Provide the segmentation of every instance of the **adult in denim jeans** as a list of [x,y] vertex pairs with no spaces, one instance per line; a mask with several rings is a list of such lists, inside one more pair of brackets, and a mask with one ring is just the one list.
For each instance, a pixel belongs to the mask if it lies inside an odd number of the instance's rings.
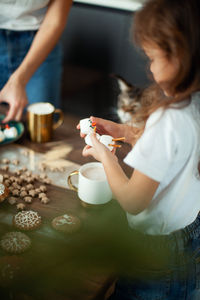
[[[125,124],[120,124],[94,117],[90,117],[91,121],[96,123],[96,131],[100,134],[108,134],[115,138],[124,137],[126,142],[132,144],[132,148],[123,161],[134,169],[132,175],[129,179],[119,164],[116,156],[97,139],[95,133],[91,134],[92,147],[87,145],[83,150],[83,156],[92,156],[103,164],[109,184],[116,199],[125,211],[130,228],[130,232],[125,245],[123,235],[117,239],[118,244],[123,243],[126,250],[121,256],[119,265],[120,275],[112,300],[172,300],[183,299],[192,300],[200,299],[200,161],[200,26],[198,26],[200,18],[200,0],[147,0],[142,9],[134,14],[134,33],[136,42],[141,46],[150,61],[150,69],[155,83],[141,95],[141,105],[136,112],[132,114],[132,126]],[[119,257],[115,246],[113,257]],[[126,273],[122,265],[128,266]],[[80,124],[76,127],[80,129]]]
[[18,0],[16,1],[0,1],[0,70],[0,102],[5,102],[9,104],[9,109],[7,115],[4,120],[6,122],[12,119],[19,120],[21,117],[26,104],[41,101],[47,101],[52,103],[56,106],[59,106],[60,81],[61,77],[61,49],[58,41],[65,27],[68,13],[73,0],[40,0],[24,1]]

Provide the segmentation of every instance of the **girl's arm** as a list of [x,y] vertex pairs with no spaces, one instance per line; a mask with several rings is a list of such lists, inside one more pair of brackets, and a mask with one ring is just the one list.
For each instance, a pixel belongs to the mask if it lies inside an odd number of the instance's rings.
[[45,59],[56,44],[62,33],[65,27],[67,16],[69,12],[72,2],[72,0],[51,0],[46,13],[44,20],[39,29],[27,54],[21,64],[18,68],[12,75],[7,83],[2,90],[0,94],[0,101],[4,101],[8,103],[10,107],[8,114],[4,121],[5,123],[9,120],[14,118],[18,120],[20,119],[24,108],[27,103],[27,99],[25,89],[27,83],[37,69],[40,65]]
[[143,211],[150,203],[160,183],[156,181],[136,170],[133,173],[130,179],[125,175],[122,169],[118,163],[116,156],[112,153],[103,145],[96,139],[95,135],[91,136],[93,147],[86,146],[83,151],[84,156],[92,155],[96,159],[102,162],[107,176],[108,181],[113,193],[117,200],[124,210],[132,214],[137,214]]

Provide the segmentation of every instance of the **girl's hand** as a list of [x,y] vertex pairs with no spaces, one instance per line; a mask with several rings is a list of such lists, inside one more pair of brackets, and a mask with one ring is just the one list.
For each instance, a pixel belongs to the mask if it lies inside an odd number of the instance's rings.
[[16,77],[15,79],[11,76],[10,78],[3,88],[0,92],[0,102],[5,102],[9,104],[9,109],[7,115],[3,121],[3,122],[7,122],[11,120],[15,120],[19,121],[21,119],[23,112],[24,108],[27,104],[28,102],[25,89],[25,87]]
[[[107,120],[101,118],[97,118],[92,116],[90,117],[91,121],[96,123],[96,131],[101,135],[110,135],[115,138],[125,136],[125,129],[124,124],[120,124]],[[83,139],[85,136],[85,134],[80,133],[80,135]],[[76,128],[80,130],[80,124],[78,124]]]
[[[137,136],[138,132],[138,128],[125,124],[120,124],[107,120],[101,118],[97,118],[92,116],[90,117],[91,121],[96,123],[96,130],[100,135],[104,135],[105,134],[110,135],[114,138],[118,138],[123,137],[125,138],[124,141],[125,142],[133,145],[135,143],[135,139]],[[87,135],[80,133],[80,136],[83,138]],[[78,124],[76,128],[80,130],[80,124]]]
[[103,163],[103,162],[105,158],[109,158],[109,159],[117,161],[117,157],[114,155],[115,151],[115,149],[112,151],[111,151],[104,145],[97,140],[96,135],[94,132],[90,137],[91,137],[91,142],[92,140],[93,147],[86,145],[83,150],[82,155],[86,157],[88,156],[92,156],[97,160]]

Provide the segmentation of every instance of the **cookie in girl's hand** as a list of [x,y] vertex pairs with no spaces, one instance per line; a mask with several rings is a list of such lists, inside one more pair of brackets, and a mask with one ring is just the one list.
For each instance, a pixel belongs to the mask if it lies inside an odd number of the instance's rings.
[[86,135],[90,133],[94,132],[95,126],[97,124],[91,123],[93,122],[89,119],[91,118],[87,118],[80,120],[80,131],[82,134],[86,134]]
[[[91,139],[91,133],[87,135],[86,135],[85,139],[85,143],[90,146],[92,147],[93,145]],[[99,141],[100,137],[100,136],[97,132],[96,134],[96,137]]]
[[[97,132],[96,134],[96,138],[103,144],[111,151],[113,150],[113,146],[111,145],[114,145],[113,140],[112,142],[113,137],[108,135],[104,135],[100,136]],[[85,139],[85,143],[90,146],[92,147],[93,145],[91,139],[91,133],[87,135],[86,135]]]
[[113,141],[113,137],[109,135],[104,135],[100,136],[100,137],[99,141],[103,144],[111,151],[113,150],[113,146],[111,145],[114,145]]
[[74,215],[70,214],[66,214],[59,216],[53,219],[51,225],[52,223],[52,227],[57,230],[66,233],[73,233],[79,230],[80,226],[81,226],[81,222],[79,218]]

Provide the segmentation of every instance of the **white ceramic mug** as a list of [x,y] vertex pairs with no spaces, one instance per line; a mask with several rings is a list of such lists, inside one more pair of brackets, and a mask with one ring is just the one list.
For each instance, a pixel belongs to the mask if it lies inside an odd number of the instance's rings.
[[[68,184],[70,188],[78,192],[78,196],[82,201],[83,206],[98,205],[104,204],[108,202],[112,199],[112,192],[108,183],[104,169],[102,164],[98,162],[93,162],[82,165],[79,170],[76,170],[70,173],[68,177]],[[71,181],[71,177],[75,175],[78,175],[78,187],[74,186]]]

